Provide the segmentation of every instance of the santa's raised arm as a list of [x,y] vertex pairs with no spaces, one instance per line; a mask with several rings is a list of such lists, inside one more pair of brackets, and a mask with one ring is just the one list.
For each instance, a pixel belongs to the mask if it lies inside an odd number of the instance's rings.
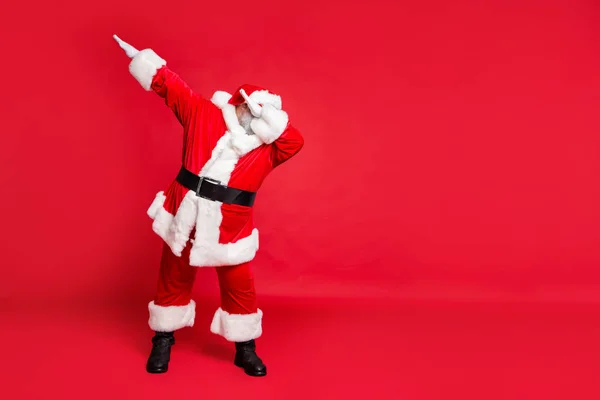
[[186,126],[191,116],[192,111],[196,105],[199,96],[195,94],[187,84],[175,73],[166,67],[167,62],[154,51],[150,48],[139,50],[121,39],[116,35],[112,36],[130,59],[129,70],[131,74],[146,91],[154,91],[160,96],[165,99],[165,103],[170,107],[182,125]]

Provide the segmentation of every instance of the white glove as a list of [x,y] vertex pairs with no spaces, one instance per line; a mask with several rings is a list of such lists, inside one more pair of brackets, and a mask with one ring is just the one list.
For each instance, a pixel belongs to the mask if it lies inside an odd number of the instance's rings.
[[248,105],[251,112],[254,117],[259,118],[261,117],[262,111],[262,107],[251,99],[249,97],[244,90],[245,89],[240,89],[240,93],[245,100]]
[[120,39],[117,35],[113,35],[113,37],[117,42],[121,48],[125,51],[126,55],[130,58],[132,58],[140,52],[135,48],[129,44]]

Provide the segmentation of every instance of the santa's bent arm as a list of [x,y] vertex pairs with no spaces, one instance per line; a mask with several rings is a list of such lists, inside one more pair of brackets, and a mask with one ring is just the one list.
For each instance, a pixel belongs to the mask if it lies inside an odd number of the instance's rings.
[[251,124],[252,131],[265,143],[272,146],[273,151],[271,160],[273,167],[277,167],[297,154],[302,148],[304,144],[304,139],[300,132],[294,127],[291,124],[287,113],[281,109],[277,108],[271,104],[259,105],[247,95],[243,89],[240,92],[246,101],[254,117]]
[[273,167],[277,167],[297,154],[304,146],[304,139],[300,132],[295,127],[290,124],[287,127],[284,131],[273,143],[273,152],[272,163]]
[[180,77],[166,66],[166,61],[159,56],[151,49],[138,50],[129,44],[120,39],[116,34],[112,36],[130,59],[129,70],[131,74],[146,91],[153,91],[163,98],[166,104],[170,107],[181,124],[185,127],[188,125],[195,105],[199,98]]
[[252,129],[256,135],[260,137],[262,141],[272,147],[272,155],[271,160],[273,167],[277,167],[297,154],[304,147],[304,139],[300,132],[290,122],[287,114],[285,111],[277,109],[268,104],[263,106],[259,117],[255,117],[251,124]]

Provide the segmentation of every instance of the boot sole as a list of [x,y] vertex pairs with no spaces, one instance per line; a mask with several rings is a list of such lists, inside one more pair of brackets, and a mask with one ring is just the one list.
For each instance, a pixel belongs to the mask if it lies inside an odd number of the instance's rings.
[[159,374],[166,373],[168,370],[168,366],[167,368],[161,369],[148,369],[147,367],[146,371],[151,374]]
[[265,371],[262,373],[258,373],[258,374],[250,372],[251,371],[246,370],[242,364],[236,361],[234,361],[234,365],[238,367],[243,369],[246,374],[253,377],[263,377],[267,375],[266,369],[265,367]]

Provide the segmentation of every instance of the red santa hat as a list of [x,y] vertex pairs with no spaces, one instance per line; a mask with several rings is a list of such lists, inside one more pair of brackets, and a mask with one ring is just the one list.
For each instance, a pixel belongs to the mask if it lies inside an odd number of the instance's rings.
[[241,95],[240,91],[243,89],[250,98],[257,103],[261,105],[269,104],[277,109],[282,110],[282,102],[280,96],[276,95],[261,87],[249,84],[244,84],[237,89],[229,100],[228,103],[235,106],[243,104],[245,101],[244,97]]

